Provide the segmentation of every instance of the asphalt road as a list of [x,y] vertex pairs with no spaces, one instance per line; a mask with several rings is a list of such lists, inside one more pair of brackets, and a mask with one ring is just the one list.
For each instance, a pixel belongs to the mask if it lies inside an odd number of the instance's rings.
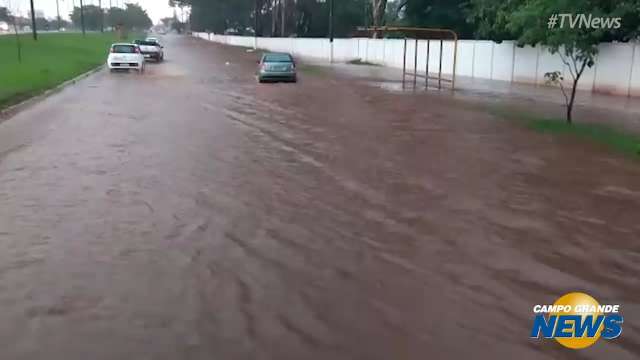
[[[11,360],[50,360],[323,359],[637,359],[640,354],[639,294],[640,248],[640,171],[636,163],[587,144],[561,142],[496,120],[472,106],[438,95],[392,93],[317,68],[302,67],[300,84],[257,85],[252,75],[258,55],[189,38],[167,37],[165,64],[151,64],[144,75],[101,72],[0,123],[0,358]],[[586,291],[603,303],[622,303],[626,320],[622,337],[579,351],[565,349],[552,340],[529,340],[533,304],[550,303],[569,291]]]

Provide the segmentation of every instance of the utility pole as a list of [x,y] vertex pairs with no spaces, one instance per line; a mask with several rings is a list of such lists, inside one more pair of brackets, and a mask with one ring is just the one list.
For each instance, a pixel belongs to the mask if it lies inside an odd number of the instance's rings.
[[270,36],[273,37],[277,36],[276,32],[278,12],[279,0],[271,0],[271,9],[270,7],[271,13],[271,31]]
[[334,0],[328,0],[330,1],[329,8],[329,26],[330,46],[330,62],[333,63],[334,49]]
[[59,5],[59,0],[56,0],[57,17],[58,31],[60,31],[61,27],[61,21]]
[[38,39],[36,25],[35,12],[34,5],[34,1],[32,0],[30,0],[31,14],[32,25],[32,29],[33,39],[37,41]]
[[104,33],[104,12],[102,8],[102,0],[99,0],[98,2],[100,14],[100,20],[101,32]]
[[80,0],[80,8],[81,24],[82,32],[83,36],[86,36],[85,24],[84,17],[83,0]]

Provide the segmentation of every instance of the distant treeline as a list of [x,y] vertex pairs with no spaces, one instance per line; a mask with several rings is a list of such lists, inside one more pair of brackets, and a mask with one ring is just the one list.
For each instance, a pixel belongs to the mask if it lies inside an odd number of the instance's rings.
[[[126,8],[113,7],[109,9],[102,9],[94,5],[87,5],[83,6],[85,29],[92,31],[100,30],[103,27],[113,27],[120,25],[130,29],[146,29],[152,26],[152,22],[145,10],[137,4],[126,4]],[[75,7],[70,15],[71,23],[62,19],[58,25],[57,19],[48,19],[41,17],[36,18],[36,27],[40,30],[57,30],[59,25],[61,28],[68,28],[72,26],[77,28],[81,28],[81,15],[79,7]],[[23,17],[13,17],[10,11],[4,7],[0,7],[0,21],[13,24],[13,20],[20,27],[27,26],[31,26],[31,19]]]
[[[486,38],[498,40],[521,37],[521,29],[516,25],[518,16],[526,16],[525,12],[539,14],[540,25],[546,25],[549,10],[558,8],[560,0],[350,0],[334,0],[334,30],[336,36],[349,36],[358,26],[385,25],[397,25],[417,27],[446,28],[454,30],[463,38]],[[329,32],[329,14],[330,0],[170,0],[171,5],[191,7],[190,24],[193,31],[228,32],[247,35],[255,32],[263,36],[325,37]],[[639,27],[640,0],[613,1],[609,0],[563,0],[561,8],[567,13],[589,13],[595,16],[624,14],[622,21],[625,30]],[[617,39],[617,34],[629,34],[629,30],[610,33],[609,39]]]

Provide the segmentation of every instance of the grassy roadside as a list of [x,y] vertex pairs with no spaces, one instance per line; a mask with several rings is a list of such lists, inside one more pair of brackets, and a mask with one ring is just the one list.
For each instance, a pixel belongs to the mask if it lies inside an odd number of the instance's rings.
[[570,136],[603,145],[609,149],[636,159],[640,160],[640,135],[632,133],[622,130],[610,125],[603,124],[585,123],[575,122],[572,124],[567,124],[565,119],[555,118],[547,118],[519,112],[512,112],[501,109],[492,109],[491,113],[505,119],[517,121],[526,127],[537,132],[551,134],[558,136]]
[[117,40],[114,33],[88,33],[85,38],[81,34],[71,33],[62,34],[40,34],[38,42],[34,41],[29,34],[20,35],[22,50],[22,63],[18,62],[15,36],[0,36],[0,90],[0,109],[34,96],[63,82],[103,64],[106,60],[109,45]]

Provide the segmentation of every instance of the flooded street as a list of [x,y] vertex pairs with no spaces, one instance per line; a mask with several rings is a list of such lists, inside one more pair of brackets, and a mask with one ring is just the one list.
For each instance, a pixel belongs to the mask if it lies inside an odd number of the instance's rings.
[[[272,359],[276,360],[515,359],[638,359],[640,352],[640,164],[595,146],[534,133],[505,122],[445,94],[388,92],[323,68],[300,66],[300,83],[257,85],[254,76],[257,54],[189,38],[166,37],[166,63],[149,65],[144,75],[100,72],[0,124],[0,358],[10,360],[151,360]],[[622,336],[579,351],[563,348],[554,340],[530,339],[533,304],[552,304],[561,294],[582,290],[604,303],[621,303],[625,319]]]

